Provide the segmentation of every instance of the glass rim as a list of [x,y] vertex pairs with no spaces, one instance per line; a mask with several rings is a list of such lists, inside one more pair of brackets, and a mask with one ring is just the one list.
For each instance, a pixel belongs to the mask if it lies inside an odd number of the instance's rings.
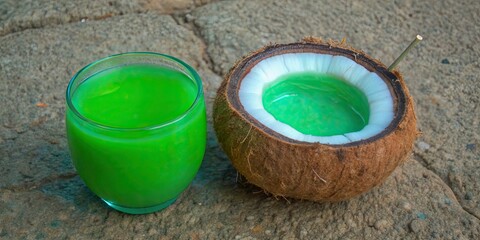
[[[200,99],[203,95],[203,86],[202,81],[200,77],[193,67],[192,67],[178,58],[165,54],[153,52],[126,52],[124,53],[114,54],[94,61],[88,64],[75,73],[73,77],[69,81],[66,92],[66,99],[68,107],[75,115],[85,122],[94,126],[100,128],[107,130],[116,131],[122,131],[126,132],[139,131],[153,130],[162,128],[177,122],[187,116],[199,103]],[[147,55],[166,58],[175,62],[186,68],[186,69],[193,77],[193,79],[197,85],[197,90],[195,99],[188,109],[183,112],[173,119],[148,126],[131,128],[117,127],[110,126],[106,124],[100,123],[92,120],[84,116],[77,110],[72,101],[70,96],[72,93],[72,88],[73,84],[80,74],[86,70],[90,67],[97,64],[114,58],[131,55],[143,55]],[[98,73],[98,72],[90,76],[90,77]]]

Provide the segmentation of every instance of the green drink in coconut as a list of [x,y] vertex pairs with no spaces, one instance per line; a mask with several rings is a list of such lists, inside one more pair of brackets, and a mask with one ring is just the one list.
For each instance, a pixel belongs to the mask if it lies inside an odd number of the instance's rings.
[[412,99],[400,73],[386,66],[362,52],[340,43],[332,42],[326,43],[314,38],[308,38],[301,42],[267,46],[247,56],[237,63],[227,75],[218,92],[214,109],[214,122],[219,142],[238,171],[250,182],[275,195],[318,201],[337,201],[347,199],[362,193],[383,182],[398,165],[407,159],[417,135],[416,120]]

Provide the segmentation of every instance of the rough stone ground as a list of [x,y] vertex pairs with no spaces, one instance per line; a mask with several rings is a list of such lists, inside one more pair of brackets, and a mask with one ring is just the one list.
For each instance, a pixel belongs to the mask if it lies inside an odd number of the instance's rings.
[[[480,81],[480,24],[480,1],[397,1],[389,4],[384,1],[207,1],[203,0],[167,1],[144,0],[130,1],[57,1],[7,0],[0,3],[0,239],[39,239],[48,238],[87,239],[98,238],[121,239],[159,238],[166,239],[401,239],[480,239]],[[291,42],[308,35],[337,39],[346,38],[348,43],[389,64],[418,32],[426,39],[401,64],[400,68],[415,100],[419,127],[423,133],[416,143],[415,151],[410,160],[392,174],[384,184],[361,196],[345,202],[325,204],[294,200],[277,199],[250,185],[237,183],[237,174],[220,148],[210,124],[207,152],[202,166],[194,182],[174,205],[158,213],[137,216],[124,214],[110,209],[86,188],[73,169],[66,144],[64,125],[64,91],[72,75],[87,63],[111,54],[129,51],[154,51],[173,55],[185,60],[199,71],[204,82],[209,112],[214,95],[223,75],[240,56],[270,42]],[[40,107],[36,104],[45,102],[47,106]]]

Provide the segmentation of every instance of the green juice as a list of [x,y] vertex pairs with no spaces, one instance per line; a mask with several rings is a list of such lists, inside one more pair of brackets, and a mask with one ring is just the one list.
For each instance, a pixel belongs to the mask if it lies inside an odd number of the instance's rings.
[[[122,208],[148,208],[164,203],[170,204],[192,181],[198,170],[204,154],[206,142],[206,118],[203,94],[197,99],[198,104],[194,104],[198,93],[198,87],[193,79],[180,72],[166,67],[147,64],[131,64],[107,69],[93,75],[78,85],[71,96],[71,101],[78,114],[67,108],[66,123],[70,149],[73,161],[78,173],[90,189],[109,204]],[[82,119],[77,115],[81,115],[89,121]]]
[[289,125],[303,134],[318,136],[329,136],[343,134],[360,130],[368,124],[369,116],[369,105],[366,96],[356,87],[342,79],[331,75],[327,75],[313,72],[291,73],[280,77],[265,88],[262,99],[264,108],[279,121]]

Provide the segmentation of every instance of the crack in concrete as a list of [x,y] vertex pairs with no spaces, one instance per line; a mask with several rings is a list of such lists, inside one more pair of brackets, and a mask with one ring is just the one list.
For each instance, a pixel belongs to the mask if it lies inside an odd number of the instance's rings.
[[34,182],[26,182],[18,184],[15,184],[0,188],[3,190],[8,190],[16,192],[29,191],[43,187],[45,185],[55,182],[59,180],[67,180],[76,177],[78,174],[75,172],[66,172],[68,173],[53,175],[49,176]]
[[[0,38],[5,37],[12,34],[18,33],[29,30],[38,29],[42,29],[48,27],[52,27],[61,26],[84,21],[102,21],[113,17],[125,15],[126,14],[122,12],[116,13],[110,12],[99,16],[87,17],[89,16],[73,17],[68,21],[57,23],[46,24],[39,26],[30,26],[26,27],[20,26],[16,26],[14,30],[10,31],[7,31],[3,32],[4,29],[6,25],[4,22],[1,29],[0,27]],[[135,11],[137,12],[126,13],[129,14],[139,14],[147,12],[145,11]]]
[[464,211],[468,213],[478,220],[480,221],[480,216],[478,215],[474,212],[468,208],[465,208],[461,203],[460,205]]
[[454,199],[463,210],[467,213],[480,221],[480,216],[479,216],[469,208],[465,207],[459,199],[462,197],[458,196],[456,192],[452,189],[451,183],[447,182],[439,175],[437,173],[428,163],[428,161],[421,155],[415,152],[414,153],[414,160],[420,163],[424,168],[428,170],[433,174],[437,176],[444,184],[444,185],[448,187],[451,192],[452,192],[455,199]]
[[224,75],[219,71],[216,70],[213,63],[213,59],[208,50],[208,45],[203,37],[203,36],[200,31],[199,26],[194,23],[193,24],[193,32],[197,38],[199,38],[204,45],[204,50],[202,54],[205,61],[206,61],[207,65],[211,71],[219,76],[220,76]]
[[189,11],[184,13],[178,14],[180,13],[175,13],[170,15],[177,24],[178,25],[190,31],[194,34],[197,39],[199,39],[203,46],[202,53],[202,58],[207,65],[209,70],[210,70],[214,73],[219,76],[220,76],[224,75],[220,72],[215,70],[212,57],[211,56],[208,51],[208,45],[203,36],[201,33],[200,27],[196,24],[194,20],[188,20],[188,16],[192,13]]

